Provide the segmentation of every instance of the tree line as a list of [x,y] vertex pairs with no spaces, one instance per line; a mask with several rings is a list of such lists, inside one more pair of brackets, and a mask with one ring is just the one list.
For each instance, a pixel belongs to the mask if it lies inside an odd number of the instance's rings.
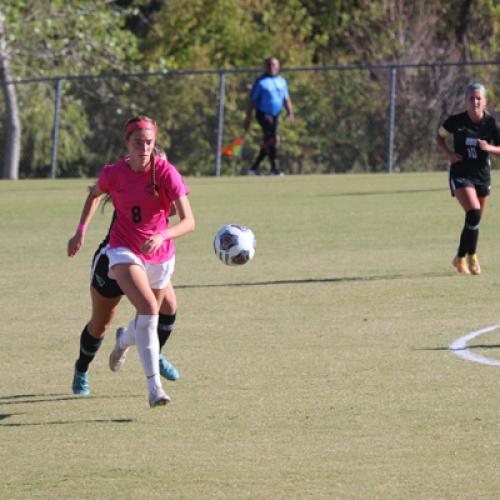
[[[217,75],[168,76],[174,71],[226,68],[261,68],[263,59],[272,54],[280,59],[284,67],[359,65],[382,63],[415,63],[497,60],[500,10],[494,0],[428,1],[382,0],[189,0],[15,0],[0,6],[0,78],[3,94],[0,142],[4,178],[46,176],[50,154],[54,107],[54,82],[35,82],[12,85],[5,82],[72,75],[100,75],[154,72],[165,76],[63,80],[57,172],[59,176],[94,176],[104,162],[113,160],[123,150],[121,126],[128,116],[144,112],[160,120],[160,140],[172,159],[188,175],[210,175],[213,171],[218,92]],[[298,116],[294,126],[284,126],[281,159],[285,170],[294,173],[377,171],[385,169],[388,77],[386,70],[343,71],[286,73]],[[398,70],[396,84],[397,130],[394,161],[403,169],[439,168],[431,139],[440,119],[462,106],[464,86],[471,80],[480,80],[490,89],[490,102],[495,103],[495,85],[499,80],[499,66],[450,66],[433,68]],[[225,107],[225,136],[228,140],[240,134],[246,100],[256,72],[233,74],[227,80]],[[224,158],[222,174],[238,174],[244,169],[244,163]],[[246,155],[252,156],[258,141],[258,128],[253,129]]]

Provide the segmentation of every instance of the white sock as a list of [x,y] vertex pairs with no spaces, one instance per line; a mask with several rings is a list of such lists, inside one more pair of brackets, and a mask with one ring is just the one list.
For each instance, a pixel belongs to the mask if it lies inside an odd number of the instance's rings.
[[135,318],[130,321],[129,325],[121,335],[119,340],[120,348],[124,349],[136,344],[135,338],[136,320]]
[[161,384],[161,382],[160,375],[158,374],[155,375],[147,379],[147,384],[148,390],[149,392],[153,390],[154,388],[163,386]]
[[145,374],[148,379],[148,390],[156,386],[161,386],[159,371],[159,343],[157,333],[158,321],[159,315],[138,315],[137,318],[135,332],[136,345],[143,368]]

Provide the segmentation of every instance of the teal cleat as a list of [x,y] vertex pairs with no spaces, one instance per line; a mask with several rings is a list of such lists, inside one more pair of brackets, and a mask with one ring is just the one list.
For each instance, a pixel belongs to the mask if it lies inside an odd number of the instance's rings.
[[162,376],[168,380],[175,381],[179,379],[180,377],[179,373],[175,367],[168,361],[164,355],[160,354],[159,360],[160,374]]
[[79,372],[75,365],[73,382],[72,386],[73,394],[83,396],[90,396],[90,390],[88,382],[88,372]]

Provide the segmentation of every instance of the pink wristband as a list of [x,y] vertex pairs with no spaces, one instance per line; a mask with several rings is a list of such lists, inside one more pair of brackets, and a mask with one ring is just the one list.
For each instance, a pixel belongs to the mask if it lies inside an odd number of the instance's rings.
[[86,233],[87,226],[84,224],[78,224],[77,228],[77,232],[81,233],[82,235]]
[[171,238],[168,234],[166,229],[161,231],[158,233],[162,236],[164,240],[170,240]]

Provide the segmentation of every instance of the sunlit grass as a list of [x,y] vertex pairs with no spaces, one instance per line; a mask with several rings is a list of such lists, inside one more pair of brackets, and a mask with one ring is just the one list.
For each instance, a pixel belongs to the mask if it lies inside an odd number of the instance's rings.
[[[80,180],[0,182],[1,339],[0,374],[1,498],[417,498],[495,498],[500,488],[498,476],[498,384],[500,367],[480,365],[457,358],[448,346],[464,334],[500,322],[499,283],[500,214],[495,189],[481,227],[479,254],[484,274],[476,277],[456,275],[451,265],[464,215],[447,191],[446,174],[417,174],[188,179],[198,230],[177,242],[176,286],[179,305],[177,329],[167,345],[169,358],[180,369],[181,381],[165,384],[173,402],[164,409],[149,410],[144,379],[135,351],[131,353],[122,373],[109,372],[106,359],[113,344],[112,330],[90,370],[92,395],[89,399],[73,398],[70,387],[80,332],[89,316],[88,274],[91,257],[109,224],[111,208],[96,215],[81,253],[71,260],[65,256],[66,243],[77,224],[88,181]],[[250,225],[258,240],[255,260],[241,268],[223,266],[212,252],[212,237],[223,224],[235,222]],[[495,331],[471,341],[473,351],[500,360],[499,332]],[[125,299],[113,329],[127,322],[134,312]]]

